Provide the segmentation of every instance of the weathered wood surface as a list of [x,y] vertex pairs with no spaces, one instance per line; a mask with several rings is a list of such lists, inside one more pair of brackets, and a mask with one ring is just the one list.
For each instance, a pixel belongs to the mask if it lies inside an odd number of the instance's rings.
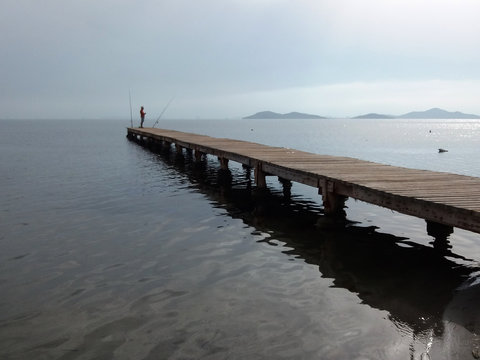
[[457,227],[480,233],[480,178],[440,172],[403,168],[345,157],[314,154],[293,149],[274,147],[245,141],[217,138],[201,135],[154,128],[128,128],[128,133],[158,141],[166,141],[197,152],[210,154],[247,165],[264,173],[319,188],[321,194],[324,187],[331,194],[350,197],[445,225]]

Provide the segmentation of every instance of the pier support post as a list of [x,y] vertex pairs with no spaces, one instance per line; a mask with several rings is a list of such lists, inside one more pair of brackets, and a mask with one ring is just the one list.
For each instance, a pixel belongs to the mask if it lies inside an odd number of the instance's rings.
[[222,170],[226,170],[230,169],[228,167],[229,160],[227,158],[219,157],[218,158],[220,162],[220,165]]
[[349,198],[345,196],[335,193],[335,183],[324,179],[319,185],[318,191],[322,196],[324,211],[324,216],[319,217],[315,225],[321,229],[336,229],[345,227],[346,222],[345,201]]
[[184,158],[190,163],[192,162],[193,158],[193,150],[190,148],[184,148],[185,152]]
[[175,160],[179,163],[183,163],[185,159],[184,158],[183,151],[183,147],[178,144],[175,143],[175,150],[176,148],[175,156]]
[[335,193],[335,183],[327,180],[324,180],[321,185],[321,188],[319,188],[319,192],[322,196],[324,210],[324,214],[330,216],[336,216],[345,217],[346,214],[344,210],[347,197],[340,195]]
[[204,155],[206,154],[198,150],[195,150],[194,155],[196,163],[197,162],[201,162],[202,158],[203,154]]
[[262,168],[262,162],[261,164],[260,162],[256,164],[254,172],[256,186],[259,188],[266,188],[266,175]]

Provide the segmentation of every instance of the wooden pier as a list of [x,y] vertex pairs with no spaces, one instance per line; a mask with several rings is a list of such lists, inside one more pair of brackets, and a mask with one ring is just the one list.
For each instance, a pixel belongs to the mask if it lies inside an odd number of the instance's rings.
[[427,229],[440,229],[441,233],[455,227],[461,228],[480,234],[480,178],[466,176],[448,173],[411,169],[387,165],[345,157],[314,154],[293,149],[269,146],[245,141],[220,138],[176,131],[153,128],[128,128],[127,138],[135,138],[150,144],[174,144],[179,151],[183,148],[193,150],[196,161],[206,154],[217,156],[223,169],[228,169],[228,161],[234,161],[254,169],[256,187],[266,187],[265,176],[278,176],[284,183],[292,181],[318,188],[322,198],[325,215],[334,215],[342,212],[346,198],[350,197],[427,220]]

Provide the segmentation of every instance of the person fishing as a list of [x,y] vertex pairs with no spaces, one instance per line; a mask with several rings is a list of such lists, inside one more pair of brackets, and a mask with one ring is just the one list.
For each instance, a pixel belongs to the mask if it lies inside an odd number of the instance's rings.
[[146,113],[145,114],[144,108],[142,105],[140,111],[141,121],[140,128],[143,128],[143,125]]

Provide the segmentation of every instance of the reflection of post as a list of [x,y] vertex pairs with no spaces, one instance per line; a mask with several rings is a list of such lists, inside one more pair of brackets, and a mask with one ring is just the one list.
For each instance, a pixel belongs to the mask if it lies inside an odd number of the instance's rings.
[[222,193],[230,189],[232,181],[232,176],[230,171],[228,167],[229,160],[227,158],[219,157],[220,165],[220,169],[218,172],[218,182],[221,188]]
[[156,152],[156,153],[161,152],[162,146],[163,146],[163,142],[160,140],[154,139],[151,145],[151,151]]
[[184,148],[184,158],[190,163],[192,162],[193,158],[193,150],[190,148]]
[[266,188],[266,177],[265,173],[262,168],[262,163],[260,162],[258,162],[255,167],[254,173],[256,186],[259,188]]
[[454,231],[453,227],[435,222],[434,221],[426,220],[427,226],[427,234],[431,236],[435,239],[432,244],[434,248],[440,250],[445,251],[451,249],[452,247],[449,242],[448,238]]
[[247,188],[250,189],[251,187],[251,167],[247,165],[243,164],[242,167],[245,171],[245,178],[247,181]]
[[281,177],[278,177],[279,182],[283,185],[283,194],[286,199],[290,199],[291,198],[291,194],[292,182],[289,180],[285,179]]
[[147,148],[153,151],[155,148],[155,139],[151,138],[148,138],[147,143]]
[[168,153],[170,151],[171,147],[171,143],[167,141],[163,141],[163,151]]
[[319,193],[321,191],[323,203],[324,211],[324,215],[338,216],[345,217],[345,211],[343,210],[345,206],[346,197],[335,193],[335,183],[325,179],[321,183],[321,189],[319,189]]

